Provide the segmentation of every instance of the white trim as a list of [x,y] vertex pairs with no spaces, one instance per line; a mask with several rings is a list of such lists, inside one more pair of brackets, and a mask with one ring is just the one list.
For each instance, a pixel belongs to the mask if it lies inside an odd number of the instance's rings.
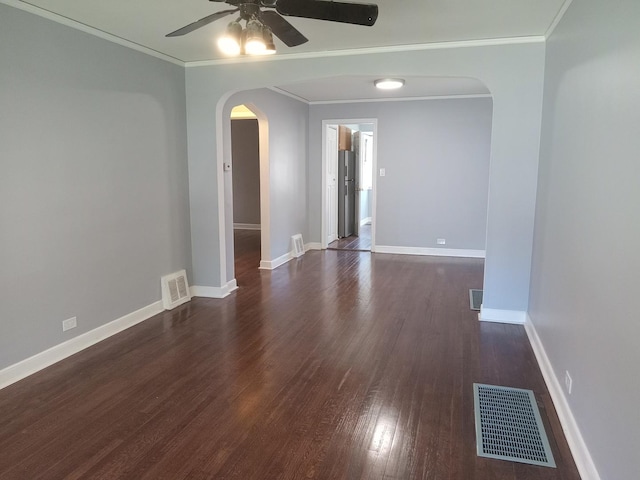
[[526,311],[495,309],[486,308],[481,304],[481,310],[478,315],[479,321],[513,324],[524,324],[526,320]]
[[[250,102],[245,102],[245,105],[256,114],[258,121],[259,153],[260,210],[261,240],[261,259],[270,257],[271,248],[271,218],[270,193],[271,189],[270,162],[270,153],[269,122],[268,118],[264,112],[254,104]],[[229,147],[231,150],[231,143]]]
[[375,247],[375,253],[399,254],[404,255],[414,255],[435,256],[454,257],[485,258],[485,250],[457,249],[432,248],[397,246],[385,246],[379,245]]
[[480,94],[471,94],[431,96],[409,97],[393,97],[383,98],[361,99],[332,100],[314,101],[307,102],[311,105],[341,104],[364,103],[392,102],[413,101],[450,100],[463,99],[492,98],[492,94],[488,93],[484,93]]
[[271,86],[273,87],[267,87],[268,89],[273,91],[277,93],[291,98],[306,104],[310,104],[308,100],[304,98],[294,94],[282,89],[281,88],[276,86]]
[[322,246],[321,242],[310,242],[306,244],[305,245],[305,251],[314,250],[322,250]]
[[366,225],[371,224],[372,220],[372,218],[370,217],[365,217],[367,218],[363,218],[360,222],[360,226],[362,226]]
[[443,100],[478,99],[479,98],[493,98],[491,93],[464,94],[454,95],[436,95],[412,97],[369,98],[356,99],[326,100],[312,101],[287,91],[279,87],[267,87],[272,91],[289,97],[309,105],[349,104],[354,103],[372,103],[385,102],[420,101]]
[[252,230],[257,231],[261,230],[261,225],[259,224],[254,224],[238,223],[234,223],[233,226],[234,229],[243,230]]
[[272,270],[290,261],[294,257],[293,252],[287,252],[287,253],[273,260],[268,261],[262,260],[260,263],[259,269]]
[[185,67],[185,62],[173,57],[141,45],[84,24],[33,5],[17,0],[0,0],[0,3],[31,13],[55,22],[81,31],[105,40],[137,51],[180,66]]
[[48,349],[24,360],[0,370],[0,389],[1,389],[58,362],[116,334],[132,326],[142,322],[150,318],[164,310],[160,300],[149,305],[73,338]]
[[192,297],[219,298],[224,298],[234,291],[238,289],[237,282],[235,278],[221,287],[199,286],[191,286],[190,290]]
[[570,6],[573,0],[565,0],[563,4],[551,23],[544,36],[546,41],[552,34],[564,16],[566,12]]
[[[216,106],[216,162],[217,204],[218,216],[219,266],[219,281],[220,285],[226,285],[227,281],[227,247],[226,236],[227,230],[226,219],[227,215],[225,198],[226,186],[225,188],[224,151],[225,139],[223,125],[223,121],[231,122],[230,116],[225,119],[224,112],[224,108],[228,100],[233,94],[233,92],[228,92],[221,97]],[[209,293],[217,293],[206,290],[197,290],[203,294],[195,296],[199,296],[210,297]],[[228,144],[231,145],[230,132],[230,125]],[[233,211],[231,206],[230,217],[232,219]],[[223,298],[215,295],[211,298]],[[233,249],[233,241],[229,248]],[[210,287],[213,288],[221,288],[219,287]]]
[[525,328],[531,345],[543,376],[558,416],[566,438],[582,480],[600,480],[600,476],[574,417],[560,382],[554,372],[553,367],[529,315],[526,315]]
[[345,56],[358,55],[364,55],[407,52],[412,51],[430,50],[508,45],[538,43],[545,43],[545,36],[528,36],[473,40],[428,43],[424,44],[402,45],[348,49],[338,50],[289,54],[279,54],[271,56],[260,56],[252,57],[248,56],[202,61],[185,61],[185,67],[189,68],[240,63],[249,63],[261,61],[276,61]]

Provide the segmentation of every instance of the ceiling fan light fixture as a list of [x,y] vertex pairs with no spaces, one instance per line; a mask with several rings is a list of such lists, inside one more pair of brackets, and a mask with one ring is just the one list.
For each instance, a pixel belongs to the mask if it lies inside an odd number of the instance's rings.
[[244,46],[245,52],[250,55],[259,55],[264,54],[267,48],[263,33],[263,26],[258,20],[249,20],[245,29],[246,35]]
[[264,26],[263,31],[263,36],[266,48],[262,53],[265,55],[271,55],[276,53],[276,48],[273,39],[273,35],[271,30],[268,26]]
[[242,28],[239,22],[235,21],[228,24],[225,34],[219,38],[217,43],[220,50],[226,55],[233,56],[241,53],[241,40]]
[[384,79],[380,79],[373,81],[376,88],[384,90],[389,90],[401,88],[405,83],[405,79],[393,78],[386,78]]

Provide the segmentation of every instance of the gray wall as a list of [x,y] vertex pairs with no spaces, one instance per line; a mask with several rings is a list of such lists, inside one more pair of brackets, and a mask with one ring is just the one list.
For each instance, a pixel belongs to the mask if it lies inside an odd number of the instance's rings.
[[[161,299],[159,276],[190,265],[188,185],[186,151],[184,69],[7,6],[0,5],[0,369]],[[78,327],[63,334],[60,321],[77,315]]]
[[[492,119],[492,102],[490,98],[460,99],[314,105],[310,109],[309,155],[310,171],[322,172],[322,121],[330,119],[377,118],[377,169],[386,168],[386,177],[377,177],[375,232],[375,245],[429,248],[438,248],[436,238],[444,238],[448,241],[444,248],[485,250]],[[309,216],[311,240],[321,241],[321,199],[312,197],[310,203],[314,208]],[[313,177],[318,182],[322,181],[319,175]]]
[[[291,236],[298,233],[306,234],[306,166],[308,119],[309,112],[307,104],[267,89],[259,89],[240,92],[230,97],[225,103],[223,111],[223,118],[229,119],[232,108],[240,103],[250,107],[260,119],[260,128],[268,131],[269,204],[267,225],[261,225],[270,238],[263,240],[263,261],[271,261],[291,251]],[[233,244],[233,231],[231,205],[230,175],[226,174],[224,178],[226,204],[225,215],[227,255],[226,260],[227,279],[234,279]],[[231,158],[230,120],[223,123],[223,153],[225,161]],[[267,124],[262,123],[261,117],[267,118]]]
[[[322,77],[341,75],[411,76],[418,75],[474,77],[484,82],[493,95],[493,115],[484,291],[485,308],[526,311],[528,304],[533,230],[539,149],[544,67],[544,42],[493,46],[420,50],[305,59],[284,59],[272,62],[259,61],[192,67],[186,73],[190,190],[194,276],[196,284],[216,287],[227,281],[224,253],[220,247],[224,228],[220,228],[224,199],[219,196],[222,169],[218,160],[222,156],[221,137],[213,135],[223,123],[222,107],[232,92]],[[320,163],[313,162],[314,170],[309,170],[308,215],[317,218],[320,210]]]
[[231,129],[233,181],[233,221],[236,223],[260,225],[260,165],[258,133],[258,121],[254,119],[238,119],[231,121]]
[[640,383],[638,379],[640,324],[637,304],[640,233],[640,38],[639,33],[640,3],[635,0],[608,2],[584,0],[574,2],[548,42],[545,82],[544,110],[530,305],[529,313],[561,384],[567,369],[573,378],[573,392],[567,399],[602,479],[638,479],[640,461],[637,452],[640,442]]

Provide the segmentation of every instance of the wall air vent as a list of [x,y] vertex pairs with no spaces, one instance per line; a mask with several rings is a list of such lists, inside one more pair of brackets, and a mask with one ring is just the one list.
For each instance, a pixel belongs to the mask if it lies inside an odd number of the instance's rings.
[[483,290],[479,289],[470,289],[469,291],[470,305],[470,309],[476,311],[480,311],[482,306],[483,298]]
[[303,255],[305,252],[303,239],[301,234],[297,234],[292,236],[293,252],[293,258],[297,258]]
[[166,310],[170,310],[191,300],[191,298],[185,269],[177,272],[161,277],[162,296],[163,306]]

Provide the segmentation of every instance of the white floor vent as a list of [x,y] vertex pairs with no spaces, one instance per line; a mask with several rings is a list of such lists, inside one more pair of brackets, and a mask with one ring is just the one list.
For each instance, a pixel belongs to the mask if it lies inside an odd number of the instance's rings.
[[191,300],[191,298],[185,269],[171,274],[161,277],[162,296],[163,305],[166,310],[170,310]]
[[470,289],[469,291],[470,305],[470,309],[476,311],[480,311],[483,301],[483,289]]
[[290,237],[292,238],[293,250],[293,258],[297,258],[303,255],[305,252],[303,239],[301,234],[297,234]]

